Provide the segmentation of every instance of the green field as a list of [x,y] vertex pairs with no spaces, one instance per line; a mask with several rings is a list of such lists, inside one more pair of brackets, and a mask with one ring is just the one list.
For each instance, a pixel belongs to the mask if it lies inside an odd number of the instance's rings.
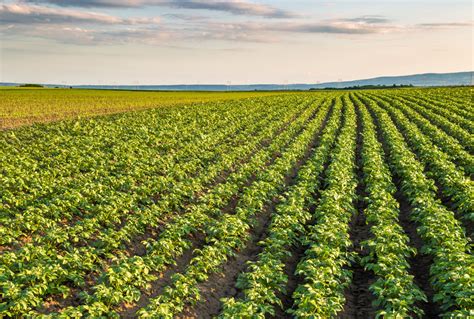
[[56,121],[64,119],[71,119],[139,110],[177,105],[252,97],[274,95],[272,92],[161,92],[97,90],[75,89],[29,88],[7,87],[0,87],[0,129],[12,128],[37,123]]
[[[216,93],[134,92],[49,89],[0,89],[0,116],[3,130],[0,134],[0,318],[213,318],[418,318],[474,318],[474,262],[472,242],[474,231],[474,108],[471,88],[450,88],[258,93]],[[35,122],[57,122],[29,125]]]

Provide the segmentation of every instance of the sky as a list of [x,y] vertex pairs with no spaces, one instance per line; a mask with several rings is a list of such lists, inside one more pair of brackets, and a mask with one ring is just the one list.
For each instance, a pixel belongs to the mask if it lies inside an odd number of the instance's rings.
[[473,6],[471,0],[311,0],[282,1],[224,0],[2,0],[0,6],[0,82],[119,85],[174,84],[312,83],[360,79],[386,75],[402,75],[431,72],[473,71]]

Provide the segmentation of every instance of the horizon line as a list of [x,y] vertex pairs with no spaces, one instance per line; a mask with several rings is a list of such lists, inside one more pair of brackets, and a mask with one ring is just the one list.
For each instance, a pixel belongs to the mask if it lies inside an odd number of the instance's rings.
[[34,84],[56,86],[98,86],[102,87],[107,86],[111,87],[124,86],[136,87],[138,86],[142,87],[147,86],[222,86],[226,87],[239,86],[254,86],[258,85],[265,86],[277,85],[281,86],[304,85],[319,85],[329,83],[336,83],[371,80],[383,78],[400,77],[420,76],[427,75],[444,75],[449,74],[470,73],[474,74],[474,70],[469,71],[436,72],[430,72],[395,75],[381,75],[372,77],[344,80],[343,79],[330,81],[303,82],[273,83],[230,83],[212,83],[196,83],[158,84],[143,84],[139,83],[125,84],[74,84],[56,83],[34,82],[1,81],[0,84]]

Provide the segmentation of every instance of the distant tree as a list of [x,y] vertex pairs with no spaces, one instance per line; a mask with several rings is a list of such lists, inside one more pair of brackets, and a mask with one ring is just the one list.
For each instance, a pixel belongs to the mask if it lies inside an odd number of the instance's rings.
[[316,90],[352,90],[373,89],[385,89],[400,88],[413,87],[413,84],[404,85],[402,84],[398,85],[394,84],[392,85],[372,85],[352,86],[339,88],[333,87],[326,87],[321,89],[319,88],[312,88],[308,89],[311,91]]
[[37,84],[22,84],[18,86],[21,87],[30,87],[41,88],[45,86],[38,84]]

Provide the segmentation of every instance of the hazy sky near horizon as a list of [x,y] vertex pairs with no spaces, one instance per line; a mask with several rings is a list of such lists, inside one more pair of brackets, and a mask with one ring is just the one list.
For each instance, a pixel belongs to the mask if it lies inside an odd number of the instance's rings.
[[473,8],[471,0],[344,0],[297,0],[293,1],[209,0],[4,0],[0,7],[0,82],[22,82],[72,84],[179,84],[229,83],[238,84],[263,83],[309,83],[366,78],[383,75],[399,75],[429,72],[473,71]]

